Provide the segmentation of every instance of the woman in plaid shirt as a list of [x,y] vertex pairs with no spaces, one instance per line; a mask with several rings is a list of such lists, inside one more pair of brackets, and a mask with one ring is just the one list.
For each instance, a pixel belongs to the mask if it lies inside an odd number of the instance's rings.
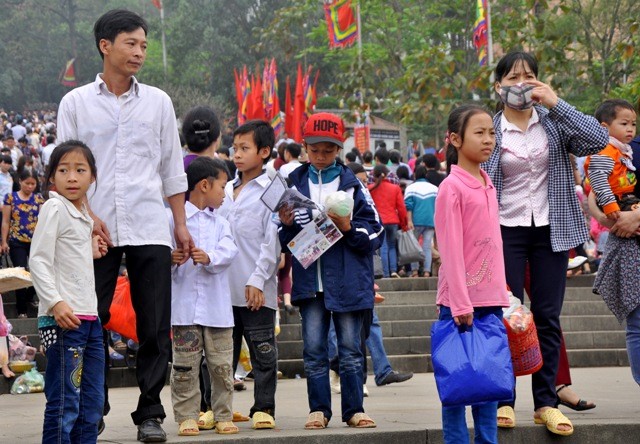
[[[544,363],[542,369],[532,376],[532,388],[535,408],[534,421],[545,425],[553,433],[566,436],[573,433],[573,425],[556,407],[558,400],[555,386],[561,345],[560,315],[565,291],[568,250],[584,243],[588,238],[587,228],[575,195],[570,153],[579,157],[597,153],[608,144],[608,132],[595,119],[580,112],[557,96],[550,86],[538,80],[538,65],[533,55],[522,52],[512,52],[503,57],[497,64],[495,89],[506,107],[493,118],[496,131],[496,148],[484,167],[497,189],[507,282],[513,294],[523,300],[525,268],[529,263],[531,278],[531,308],[537,328]],[[504,420],[498,424],[503,427],[515,427],[512,402],[500,408],[498,416]]]

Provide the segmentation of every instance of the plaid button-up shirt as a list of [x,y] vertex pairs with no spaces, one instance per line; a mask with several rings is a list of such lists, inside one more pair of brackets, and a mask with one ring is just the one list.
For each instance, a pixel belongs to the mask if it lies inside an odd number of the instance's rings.
[[[608,144],[608,131],[599,124],[597,120],[578,111],[560,98],[558,104],[549,110],[542,106],[535,106],[547,135],[549,144],[549,184],[548,191],[552,250],[555,252],[566,251],[588,241],[588,231],[575,192],[574,178],[569,153],[579,157],[598,153]],[[494,117],[494,126],[496,130],[496,147],[488,161],[482,165],[496,187],[499,203],[503,192],[503,172],[501,167],[502,137],[500,122],[502,111]]]

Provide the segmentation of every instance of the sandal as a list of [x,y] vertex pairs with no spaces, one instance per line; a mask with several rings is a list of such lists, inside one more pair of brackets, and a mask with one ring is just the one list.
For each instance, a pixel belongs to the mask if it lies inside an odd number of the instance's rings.
[[237,434],[239,431],[238,427],[233,424],[233,422],[229,421],[220,421],[216,423],[215,422],[215,427],[216,433],[221,434]]
[[113,347],[115,350],[116,351],[120,353],[125,353],[127,348],[127,345],[121,340],[117,340],[119,341],[115,341]]
[[310,413],[307,421],[303,427],[307,430],[323,429],[326,428],[329,422],[322,411],[316,411]]
[[556,391],[557,397],[558,395],[558,400],[559,404],[563,405],[576,411],[583,411],[592,409],[596,407],[596,406],[593,402],[589,402],[583,399],[579,399],[577,403],[573,404],[567,401],[561,400],[559,393],[564,389],[569,386],[562,383]]
[[497,425],[500,428],[514,428],[516,424],[515,415],[514,409],[510,406],[504,406],[497,409],[497,419],[506,419],[511,421],[511,423],[498,422]]
[[253,421],[253,429],[275,429],[275,419],[269,413],[259,411],[254,413],[252,417]]
[[247,416],[242,415],[240,412],[233,412],[233,422],[245,422],[250,420],[251,419]]
[[212,430],[215,426],[214,414],[210,409],[205,413],[200,411],[200,416],[197,422],[198,428],[201,430]]
[[365,413],[361,412],[353,415],[347,422],[350,427],[359,428],[374,428],[378,425]]
[[[544,424],[548,430],[552,433],[563,436],[568,436],[573,434],[574,430],[571,422],[561,411],[556,408],[548,408],[541,413],[539,417],[534,416],[534,424]],[[559,430],[558,425],[566,425],[571,427],[570,430]]]
[[235,378],[233,385],[234,390],[237,391],[242,391],[246,390],[246,386],[242,380],[236,379]]
[[412,278],[416,278],[419,277],[419,272],[417,271],[413,271],[411,275]]
[[196,420],[192,419],[188,419],[181,422],[179,426],[179,430],[178,435],[181,436],[195,436],[199,435],[199,429]]

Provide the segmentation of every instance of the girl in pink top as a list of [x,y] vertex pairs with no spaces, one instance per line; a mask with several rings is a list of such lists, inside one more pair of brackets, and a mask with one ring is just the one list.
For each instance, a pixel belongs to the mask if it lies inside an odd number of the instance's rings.
[[[508,301],[496,190],[488,176],[479,166],[489,158],[495,146],[495,132],[491,115],[482,107],[475,105],[463,105],[453,111],[448,119],[447,159],[451,167],[450,175],[441,183],[436,200],[435,225],[442,262],[439,275],[437,301],[440,321],[453,319],[457,325],[465,324],[471,326],[474,316],[480,318],[492,315],[502,317],[502,307],[509,305]],[[476,442],[497,443],[496,401],[472,406]],[[445,443],[469,442],[464,406],[450,407],[442,406],[443,431]]]

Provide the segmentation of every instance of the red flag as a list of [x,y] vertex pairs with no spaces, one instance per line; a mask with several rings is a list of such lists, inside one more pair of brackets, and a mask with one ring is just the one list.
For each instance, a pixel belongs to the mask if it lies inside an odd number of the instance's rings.
[[257,76],[252,76],[252,89],[251,94],[252,98],[251,103],[251,113],[248,112],[248,119],[258,119],[265,120],[265,113],[263,99],[263,93],[261,80],[259,75],[255,75]]
[[350,46],[356,40],[358,31],[356,21],[351,4],[351,0],[335,0],[333,1],[325,2],[324,8],[328,31],[329,42],[330,48],[343,47]]
[[292,124],[293,128],[292,129],[293,133],[289,135],[292,138],[298,143],[302,143],[302,128],[304,117],[305,105],[303,89],[303,78],[301,65],[298,63],[298,68],[295,93],[294,98],[293,115]]
[[163,8],[162,1],[163,0],[151,0],[154,6],[159,10],[161,10]]
[[242,117],[242,113],[243,97],[241,81],[240,76],[236,69],[234,67],[234,82],[236,95],[237,107],[238,105],[237,118],[238,124],[241,124]]
[[75,74],[75,66],[74,68],[75,57],[66,63],[65,69],[61,77],[60,81],[64,86],[73,87],[77,87],[77,82]]
[[285,104],[285,131],[288,137],[293,137],[293,110],[291,100],[290,83],[290,79],[288,75],[286,79]]

